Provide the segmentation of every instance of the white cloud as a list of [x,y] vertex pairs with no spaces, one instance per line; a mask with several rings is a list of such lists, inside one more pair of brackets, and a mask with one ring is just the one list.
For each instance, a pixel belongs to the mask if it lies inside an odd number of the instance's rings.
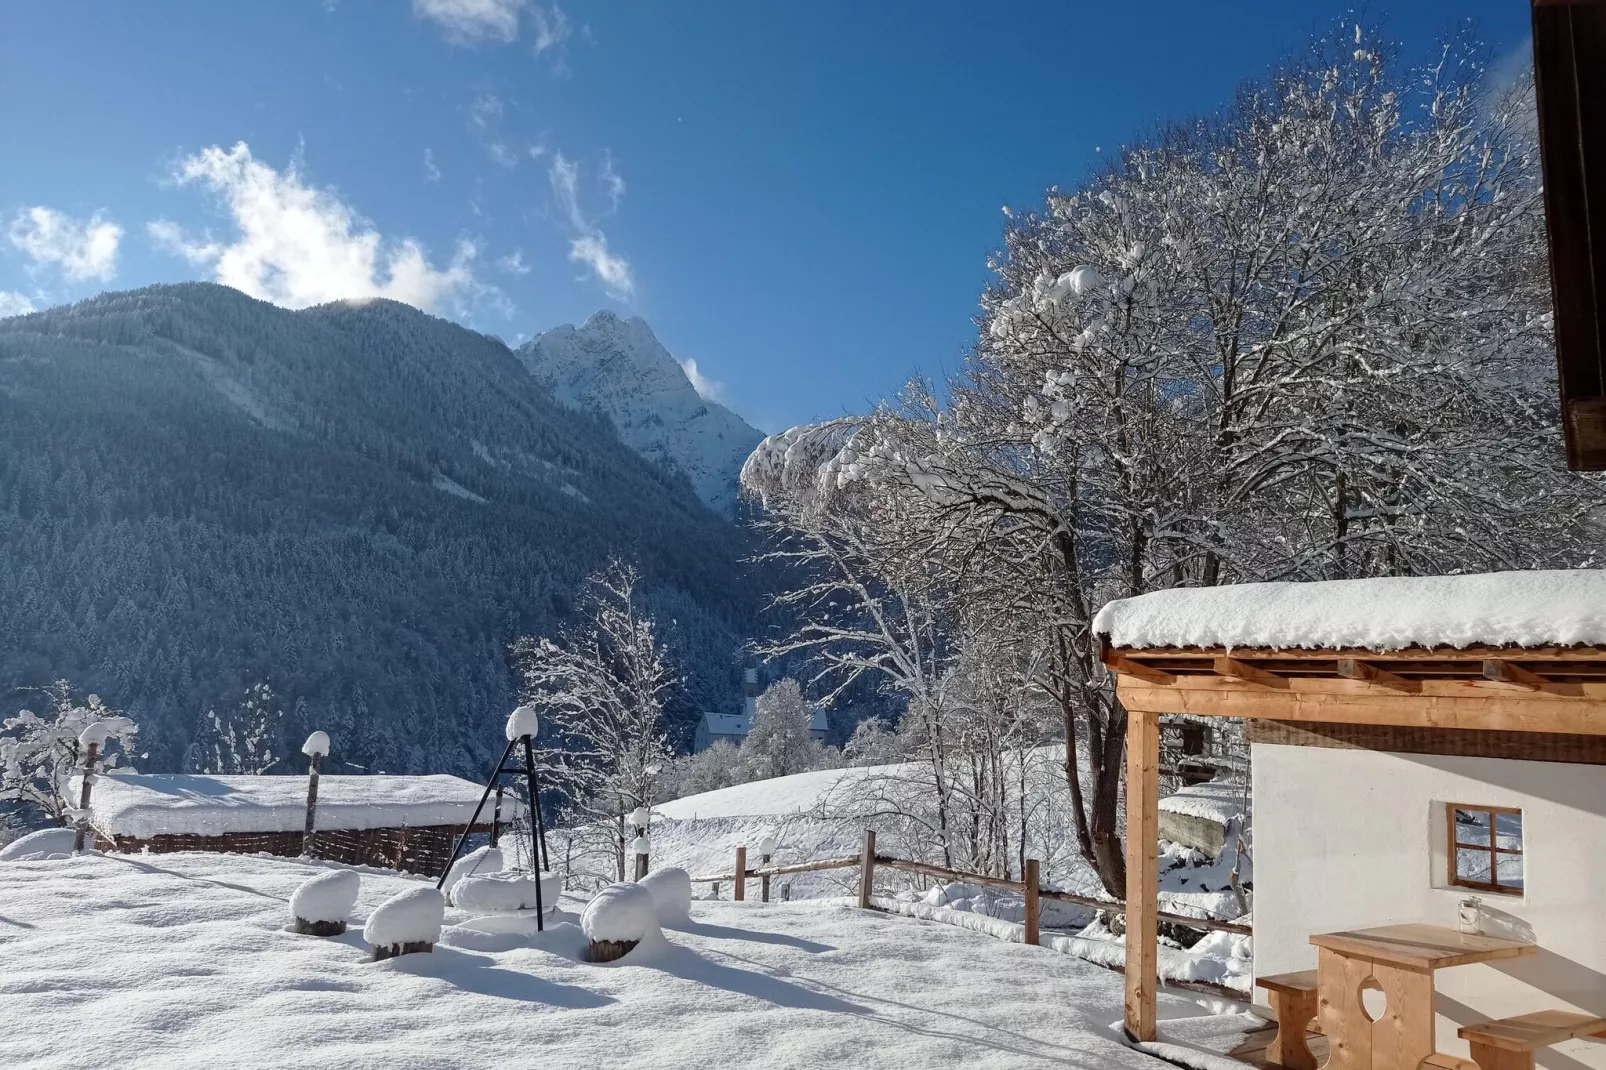
[[511,169],[517,166],[521,156],[505,142],[498,140],[489,143],[486,148],[491,160],[500,166]]
[[424,161],[425,181],[431,183],[439,182],[441,176],[441,171],[435,162],[433,152],[431,148],[426,147],[424,151]]
[[13,218],[8,231],[9,242],[40,265],[55,264],[68,280],[77,281],[92,279],[107,281],[115,277],[117,255],[123,231],[122,226],[104,219],[98,211],[86,221],[80,221],[47,206],[34,206],[20,211]]
[[[553,152],[553,161],[549,168],[549,179],[563,222],[572,233],[569,260],[586,265],[612,295],[628,301],[634,294],[633,272],[629,260],[609,250],[607,237],[582,211],[579,196],[579,167],[560,152]],[[605,166],[604,176],[612,175],[612,182],[605,177],[605,183],[611,194],[615,187],[622,196],[624,182],[612,173],[611,159]]]
[[522,250],[517,250],[501,258],[497,262],[498,268],[507,273],[522,276],[530,273],[531,267],[524,262]]
[[701,373],[695,359],[688,358],[679,362],[694,390],[707,401],[723,402],[726,388],[724,383],[705,376]]
[[487,41],[509,43],[518,37],[519,15],[525,0],[413,0],[413,11],[415,16],[433,21],[443,29],[448,40],[455,44],[471,45]]
[[23,315],[36,311],[35,307],[28,297],[20,293],[4,291],[0,291],[0,318]]
[[469,122],[472,129],[481,132],[486,132],[500,121],[504,108],[502,101],[495,94],[483,93],[476,96],[469,106]]
[[478,249],[471,241],[460,241],[447,268],[432,266],[422,246],[413,238],[386,239],[331,191],[309,187],[294,162],[282,172],[254,158],[244,141],[227,150],[215,145],[177,162],[172,177],[179,185],[200,185],[218,196],[231,217],[236,233],[228,242],[189,239],[177,224],[161,219],[147,225],[155,243],[195,263],[212,267],[214,280],[285,307],[298,308],[340,299],[386,297],[429,310],[449,303],[458,308],[483,304],[506,310],[506,299],[497,288],[477,281],[472,267]]
[[573,34],[572,26],[567,16],[557,4],[553,3],[550,7],[535,6],[531,12],[536,31],[535,50],[537,55],[562,44]]
[[614,168],[611,152],[605,152],[601,178],[611,203],[611,210],[616,211],[626,191],[626,185],[622,177],[617,174]]

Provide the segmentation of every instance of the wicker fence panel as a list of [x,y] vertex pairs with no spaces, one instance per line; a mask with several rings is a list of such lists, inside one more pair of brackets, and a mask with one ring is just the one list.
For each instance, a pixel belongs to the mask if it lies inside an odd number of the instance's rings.
[[[438,874],[446,864],[459,828],[452,826],[361,829],[320,829],[313,834],[312,857],[348,864],[372,866],[431,876]],[[146,838],[96,835],[97,848],[125,853],[167,853],[185,851],[274,855],[293,858],[302,855],[303,837],[302,832],[237,832],[214,835],[164,834]],[[489,832],[489,826],[476,826],[472,832]]]

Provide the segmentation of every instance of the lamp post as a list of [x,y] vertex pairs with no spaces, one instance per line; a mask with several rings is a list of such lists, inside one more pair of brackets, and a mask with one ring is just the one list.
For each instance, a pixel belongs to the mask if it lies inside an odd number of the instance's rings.
[[302,855],[312,857],[321,760],[330,752],[331,743],[329,735],[322,731],[315,731],[309,735],[302,748],[302,753],[309,757],[309,774]]
[[631,846],[635,858],[634,869],[634,879],[638,881],[648,873],[650,845],[647,835],[650,822],[650,810],[645,806],[638,806],[629,816],[628,820],[636,831],[636,836]]
[[[759,840],[758,847],[761,859],[761,868],[766,868],[778,846],[778,841],[773,832],[768,832]],[[770,877],[766,874],[761,877],[761,901],[768,903],[770,898]]]

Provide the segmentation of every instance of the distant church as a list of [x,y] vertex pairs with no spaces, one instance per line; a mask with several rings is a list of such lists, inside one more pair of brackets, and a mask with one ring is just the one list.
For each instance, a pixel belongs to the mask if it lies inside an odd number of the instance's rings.
[[[749,668],[744,671],[743,686],[743,710],[739,713],[704,712],[694,735],[693,752],[702,752],[721,739],[739,747],[750,730],[756,710],[756,700],[762,690],[757,669]],[[829,729],[828,717],[823,709],[814,707],[811,714],[810,733],[814,739],[824,741]]]

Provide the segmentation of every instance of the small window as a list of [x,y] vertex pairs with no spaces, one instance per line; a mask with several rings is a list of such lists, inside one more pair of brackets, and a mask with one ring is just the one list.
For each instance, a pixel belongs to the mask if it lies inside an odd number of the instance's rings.
[[1524,890],[1523,842],[1522,815],[1520,809],[1449,804],[1447,808],[1449,821],[1449,884],[1478,890],[1521,895]]

